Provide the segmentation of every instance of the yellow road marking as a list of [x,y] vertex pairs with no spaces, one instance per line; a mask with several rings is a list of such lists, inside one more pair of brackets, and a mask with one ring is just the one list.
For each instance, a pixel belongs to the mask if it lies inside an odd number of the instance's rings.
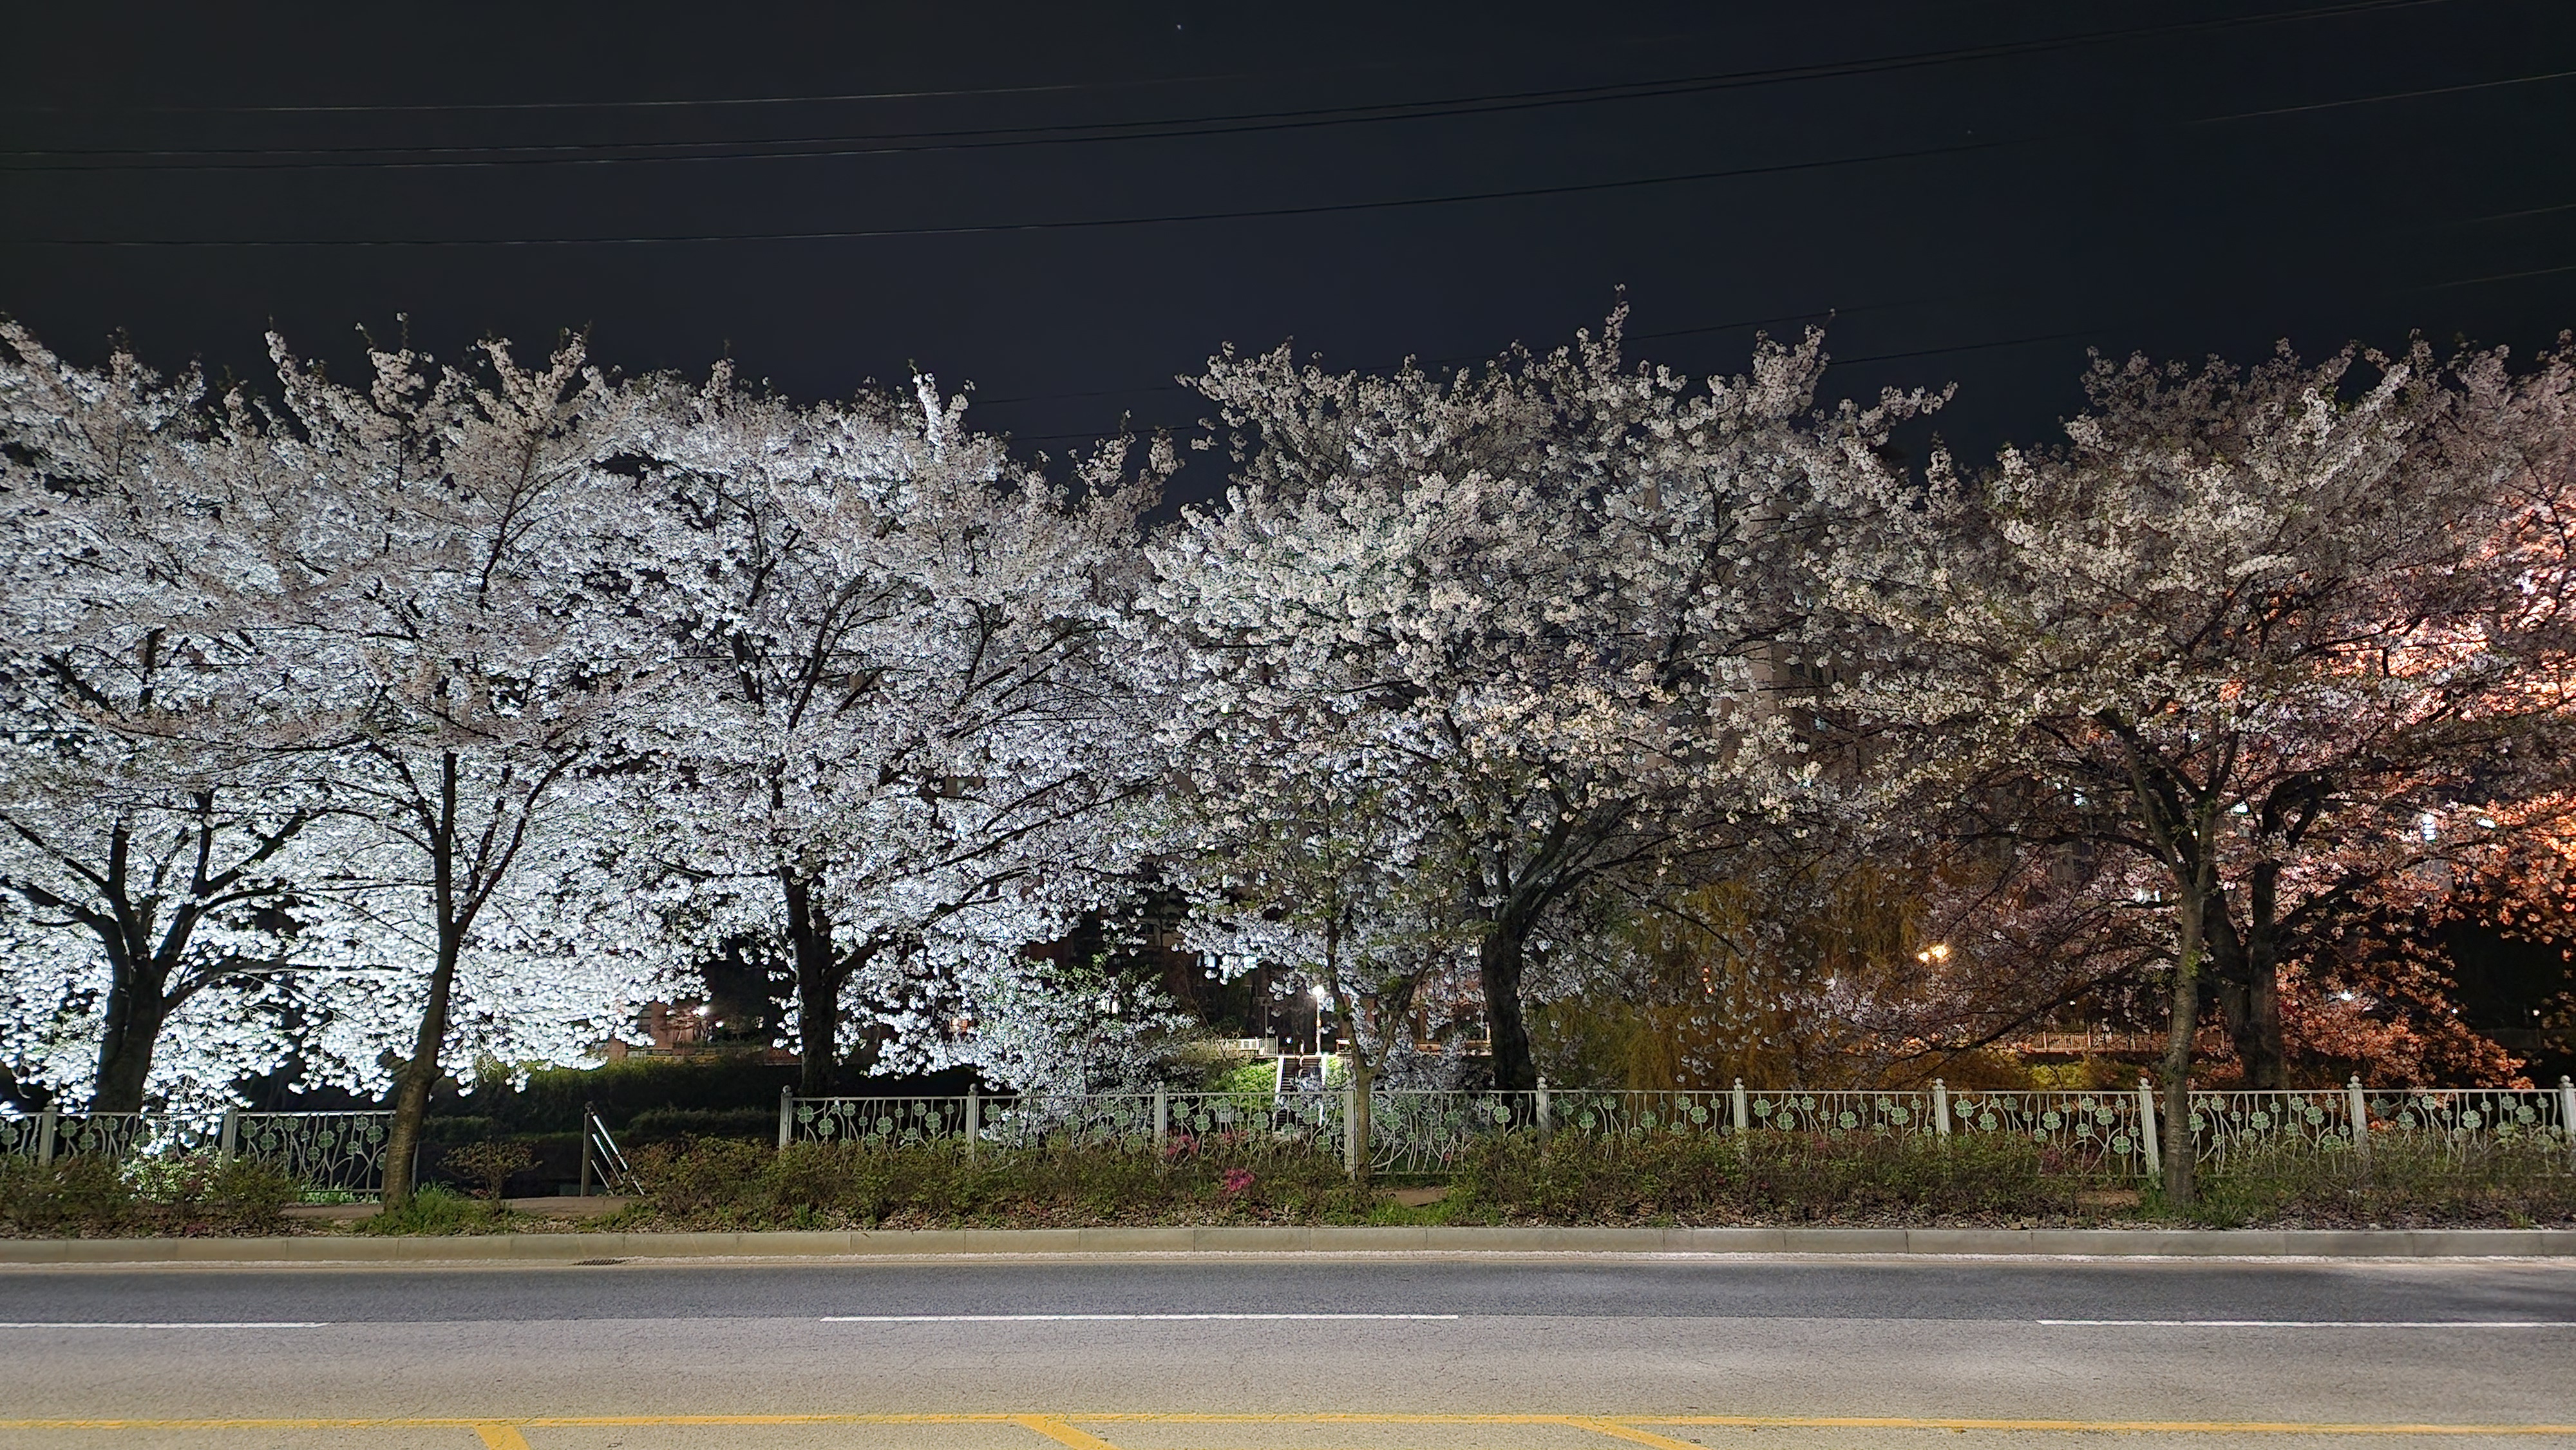
[[487,1450],[532,1450],[527,1441],[516,1426],[508,1424],[478,1424],[475,1429]]
[[1705,1446],[1656,1434],[1616,1420],[1597,1417],[1568,1417],[1565,1423],[1611,1437],[1664,1450],[1708,1450]]
[[1046,1415],[999,1413],[920,1413],[572,1416],[512,1416],[506,1423],[486,1417],[281,1418],[86,1418],[0,1419],[0,1430],[305,1430],[450,1428],[475,1430],[489,1446],[518,1450],[525,1428],[967,1425],[1012,1423],[1087,1450],[1116,1449],[1074,1424],[1270,1425],[1576,1426],[1642,1444],[1690,1447],[1691,1442],[1665,1439],[1645,1427],[1694,1426],[1769,1429],[1987,1430],[2074,1433],[2498,1436],[2576,1436],[2576,1424],[2110,1420],[1754,1415],[1634,1415],[1590,1417],[1540,1414],[1075,1412]]
[[2500,1424],[2250,1421],[2094,1421],[2035,1419],[1722,1416],[1637,1416],[1640,1423],[1741,1428],[1857,1428],[2030,1431],[2080,1433],[2121,1432],[2192,1434],[2504,1435],[2576,1435],[2576,1424]]
[[1013,1420],[1024,1427],[1061,1444],[1074,1447],[1078,1450],[1119,1450],[1112,1443],[1066,1423],[1062,1418],[1043,1416],[1014,1416]]

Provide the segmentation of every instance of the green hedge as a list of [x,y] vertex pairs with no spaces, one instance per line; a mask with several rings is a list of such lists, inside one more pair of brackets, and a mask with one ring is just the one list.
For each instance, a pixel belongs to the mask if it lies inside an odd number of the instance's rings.
[[2036,1144],[2005,1136],[1846,1139],[1761,1131],[1743,1136],[1597,1139],[1560,1135],[1544,1150],[1529,1134],[1483,1140],[1462,1157],[1439,1204],[1406,1210],[1345,1179],[1335,1154],[1250,1138],[1196,1145],[1166,1156],[1124,1149],[985,1149],[970,1159],[955,1142],[889,1148],[843,1143],[798,1143],[783,1153],[761,1142],[695,1139],[642,1147],[633,1155],[644,1195],[626,1222],[633,1227],[889,1227],[1411,1222],[1594,1225],[2064,1225],[2149,1222],[2210,1226],[2576,1225],[2576,1185],[2562,1145],[2534,1140],[2448,1151],[2430,1140],[2375,1139],[2372,1161],[2310,1150],[2243,1156],[2204,1178],[2202,1202],[2186,1210],[2164,1206],[2152,1189],[2063,1170]]
[[41,1165],[20,1156],[0,1157],[0,1231],[13,1236],[64,1237],[270,1233],[284,1226],[283,1209],[298,1198],[300,1186],[281,1171],[258,1162],[208,1153],[124,1163],[100,1156],[72,1155]]
[[2373,1133],[2367,1160],[2343,1146],[2275,1145],[2240,1153],[2203,1182],[2196,1218],[2219,1228],[2254,1223],[2406,1227],[2467,1225],[2511,1227],[2576,1224],[2576,1181],[2566,1144],[2541,1135],[2448,1143],[2432,1134]]
[[1351,1185],[1331,1157],[1303,1152],[1157,1155],[1140,1151],[994,1148],[969,1158],[956,1143],[880,1148],[844,1143],[797,1143],[785,1150],[750,1143],[701,1139],[645,1147],[633,1156],[645,1199],[631,1215],[637,1223],[755,1228],[1092,1225],[1169,1223],[1367,1221],[1377,1206],[1371,1192]]

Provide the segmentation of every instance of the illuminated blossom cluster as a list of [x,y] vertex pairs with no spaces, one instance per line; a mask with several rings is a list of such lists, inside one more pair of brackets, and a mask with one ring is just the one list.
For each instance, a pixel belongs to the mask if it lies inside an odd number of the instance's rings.
[[[2070,1003],[2162,993],[2182,1075],[2208,998],[2251,1082],[2279,1081],[2298,1031],[2349,1045],[2369,1036],[2320,984],[2365,982],[2396,927],[2547,860],[2566,829],[2573,356],[2366,354],[2238,371],[2100,363],[2063,444],[1912,467],[1892,436],[1939,406],[1924,392],[1819,408],[1822,339],[1759,346],[1746,374],[1700,381],[1623,360],[1618,315],[1597,336],[1451,373],[1331,374],[1280,351],[1216,357],[1195,384],[1217,411],[1198,447],[1228,473],[1223,500],[1151,522],[1172,451],[1115,444],[1057,477],[1014,459],[932,383],[804,406],[735,378],[613,377],[570,344],[534,365],[493,344],[467,367],[379,348],[363,383],[339,383],[276,344],[272,393],[156,376],[122,353],[94,372],[0,332],[0,523],[7,535],[0,778],[0,1088],[86,1095],[103,1107],[218,1100],[249,1073],[395,1089],[407,1132],[440,1072],[580,1057],[712,955],[747,952],[789,976],[809,1091],[857,1046],[887,1065],[970,1061],[1015,1084],[1144,1082],[1183,1024],[1153,989],[1029,947],[1100,932],[1149,893],[1186,903],[1181,939],[1223,975],[1265,966],[1332,1002],[1363,1074],[1428,1072],[1406,1058],[1428,1000],[1473,1002],[1504,1087],[1535,1077],[1523,1005],[1617,985],[1651,959],[1839,960],[1772,1005],[1693,1018],[1769,1021],[1794,1000],[1908,1050],[1993,1038]],[[1836,920],[1835,900],[1896,900],[1886,930]]]

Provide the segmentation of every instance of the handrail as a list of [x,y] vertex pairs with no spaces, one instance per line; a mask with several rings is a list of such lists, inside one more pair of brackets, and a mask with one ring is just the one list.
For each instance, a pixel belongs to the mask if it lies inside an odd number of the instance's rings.
[[635,1179],[631,1168],[592,1104],[584,1103],[580,1195],[589,1197],[595,1163],[598,1169],[597,1181],[611,1193],[636,1191]]

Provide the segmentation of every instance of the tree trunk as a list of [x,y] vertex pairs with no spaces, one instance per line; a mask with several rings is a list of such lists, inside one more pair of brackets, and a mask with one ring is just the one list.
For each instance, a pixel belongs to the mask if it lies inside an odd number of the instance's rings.
[[430,1095],[439,1075],[439,1061],[443,1047],[462,932],[442,920],[439,954],[411,1057],[403,1067],[396,1088],[392,1118],[385,1151],[383,1201],[387,1211],[397,1210],[408,1202],[414,1190],[413,1165]]
[[2264,861],[2255,865],[2249,881],[2244,982],[2247,1030],[2235,1040],[2248,1088],[2277,1089],[2286,1086],[2286,1054],[2279,1000],[2279,950],[2276,923],[2278,862]]
[[810,881],[784,871],[780,876],[785,901],[799,1008],[800,1096],[813,1097],[829,1096],[835,1086],[840,989],[847,974],[834,945],[832,923],[813,899]]
[[2276,964],[2257,959],[2249,961],[2249,971],[2244,984],[2245,1023],[2232,1037],[2243,1068],[2246,1088],[2276,1090],[2286,1085],[2286,1066],[2280,1015]]
[[1372,1143],[1372,1096],[1374,1074],[1354,1030],[1348,1055],[1351,1108],[1347,1117],[1349,1175],[1353,1182],[1365,1184],[1371,1173]]
[[472,910],[461,910],[456,891],[458,761],[452,751],[442,755],[439,797],[427,831],[432,857],[431,903],[438,934],[437,955],[412,1054],[397,1080],[385,1155],[382,1198],[385,1212],[397,1211],[407,1204],[414,1190],[413,1165],[430,1095],[438,1077],[457,964]]
[[158,978],[138,980],[132,973],[119,973],[128,979],[114,991],[100,1050],[97,1078],[89,1108],[92,1113],[140,1112],[158,1039],[169,1013]]
[[2247,920],[2240,932],[2222,900],[2214,903],[2207,930],[2208,976],[2248,1088],[2270,1090],[2285,1087],[2286,1061],[2279,1004],[2277,939],[2271,918],[2275,897],[2274,869],[2259,864],[2251,875]]
[[128,891],[131,838],[127,824],[120,820],[113,829],[102,888],[108,911],[78,913],[100,938],[110,967],[110,989],[90,1112],[121,1113],[141,1111],[152,1056],[169,1007],[163,995],[167,972],[150,950],[149,905],[138,906]]
[[2204,956],[2204,904],[2188,890],[2180,906],[2181,934],[2172,987],[2168,1041],[2162,1065],[2163,1113],[2161,1158],[2164,1196],[2170,1204],[2187,1205],[2193,1202],[2196,1188],[2195,1136],[2191,1125],[2189,1076],[2200,1001],[2199,982]]
[[167,902],[156,892],[138,899],[129,889],[130,832],[121,824],[115,830],[100,889],[106,910],[77,909],[48,896],[52,909],[66,910],[96,933],[109,964],[112,984],[98,1054],[98,1068],[89,1110],[98,1113],[141,1111],[159,1038],[172,1015],[203,982],[194,982],[173,995],[169,985],[184,961],[206,897],[234,891],[244,874],[284,846],[302,827],[301,814],[270,836],[249,856],[210,881],[206,866],[214,836],[212,793],[197,795],[196,868],[190,895],[171,908],[166,929],[154,925]]
[[1494,1090],[1504,1092],[1530,1092],[1537,1086],[1534,1060],[1522,1009],[1520,989],[1524,966],[1525,928],[1507,913],[1495,920],[1479,947],[1479,968],[1490,1038]]

